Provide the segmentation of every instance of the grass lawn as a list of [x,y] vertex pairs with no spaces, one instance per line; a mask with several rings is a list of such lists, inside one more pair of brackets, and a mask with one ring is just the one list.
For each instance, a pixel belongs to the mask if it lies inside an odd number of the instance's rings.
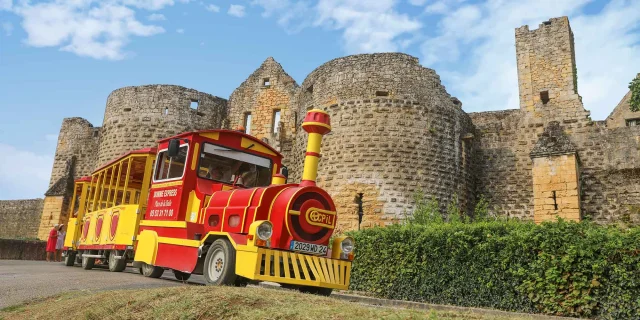
[[6,308],[0,311],[0,319],[172,319],[352,319],[456,319],[460,320],[473,319],[522,319],[515,317],[500,317],[461,312],[449,312],[400,309],[369,306],[286,290],[279,290],[251,287],[245,288],[188,286],[166,288],[91,292],[72,292],[46,299]]

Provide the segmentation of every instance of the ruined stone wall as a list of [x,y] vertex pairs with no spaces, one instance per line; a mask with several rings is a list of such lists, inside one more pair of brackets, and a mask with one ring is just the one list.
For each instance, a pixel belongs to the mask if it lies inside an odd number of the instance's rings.
[[[435,71],[422,67],[416,58],[408,55],[391,53],[357,55],[340,58],[326,63],[315,70],[305,79],[296,98],[299,114],[304,115],[307,110],[314,108],[328,112],[331,118],[332,132],[323,138],[318,185],[326,189],[332,196],[338,209],[339,230],[357,228],[357,206],[354,202],[355,193],[364,192],[364,212],[363,227],[382,224],[403,218],[404,213],[411,214],[413,207],[413,194],[420,191],[428,197],[434,196],[444,209],[457,195],[464,210],[472,202],[470,164],[471,147],[462,139],[473,130],[470,119],[461,109],[459,102],[447,93]],[[307,133],[300,129],[296,137],[291,168],[293,180],[300,181]]]
[[[108,97],[105,112],[98,155],[98,164],[104,163],[131,150],[155,146],[157,140],[191,130],[214,129],[221,128],[227,112],[227,100],[184,87],[171,85],[145,85],[134,87],[127,87],[115,90]],[[191,108],[192,102],[197,102],[197,108]]]
[[[232,129],[245,125],[245,117],[248,112],[252,115],[250,134],[260,139],[266,138],[267,143],[282,152],[282,144],[291,139],[290,135],[295,133],[296,129],[294,124],[297,110],[292,108],[293,98],[298,87],[297,83],[285,72],[280,64],[270,57],[231,94],[229,101],[229,111],[228,118]],[[280,121],[276,124],[274,117],[274,110],[280,110]],[[280,129],[274,134],[274,126]]]
[[575,133],[570,136],[577,148],[580,162],[581,176],[581,204],[583,211],[583,216],[600,223],[607,224],[622,222],[634,225],[640,225],[640,127],[628,127],[608,128],[602,123],[596,123],[591,127]]
[[525,117],[526,112],[519,110],[505,110],[505,111],[473,113],[469,114],[476,129],[474,141],[474,149],[473,162],[475,175],[475,197],[483,197],[488,201],[490,210],[493,214],[529,220],[533,218],[533,202],[532,161],[529,155],[539,136],[544,130],[544,125],[542,121],[535,123],[528,123]]
[[[476,196],[484,196],[489,202],[490,209],[494,214],[533,220],[534,180],[532,174],[534,168],[529,154],[545,129],[553,121],[557,121],[576,149],[579,172],[580,207],[582,216],[602,223],[612,223],[625,220],[631,223],[640,223],[637,213],[640,212],[640,166],[639,155],[640,128],[620,126],[621,112],[613,114],[606,122],[592,122],[577,92],[576,70],[573,35],[566,17],[552,19],[540,25],[539,29],[530,32],[527,26],[516,29],[516,46],[520,94],[520,109],[470,114],[476,129],[474,164],[476,173]],[[550,97],[546,102],[541,99],[541,91],[547,91]],[[547,162],[553,159],[546,158],[540,162]],[[550,201],[538,197],[538,201]]]
[[74,156],[76,157],[73,175],[75,177],[90,175],[97,163],[97,153],[100,137],[100,127],[94,127],[88,120],[78,117],[66,118],[63,120],[58,139],[49,187],[50,187],[65,175],[66,162]]
[[29,199],[27,200],[6,200],[0,201],[0,238],[10,239],[21,238],[36,238],[40,221],[40,216],[43,206],[43,199]]

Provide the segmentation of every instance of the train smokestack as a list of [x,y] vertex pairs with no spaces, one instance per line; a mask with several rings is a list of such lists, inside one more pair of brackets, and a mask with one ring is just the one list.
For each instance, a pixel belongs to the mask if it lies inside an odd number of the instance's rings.
[[316,182],[322,137],[324,135],[331,131],[330,118],[326,112],[316,109],[308,111],[308,112],[302,124],[303,129],[308,133],[308,141],[305,158],[302,180],[300,184],[302,186],[315,186]]

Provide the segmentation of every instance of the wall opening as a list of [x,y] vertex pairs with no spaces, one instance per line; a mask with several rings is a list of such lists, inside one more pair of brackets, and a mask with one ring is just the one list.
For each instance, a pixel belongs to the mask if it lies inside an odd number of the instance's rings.
[[167,107],[166,106],[163,112],[164,115],[168,115],[168,112],[169,108]]
[[130,112],[131,110],[131,108],[124,108],[123,111],[126,112]]
[[558,207],[556,195],[556,191],[552,191],[552,196],[554,208],[554,210],[558,210]]
[[376,96],[381,97],[385,97],[389,96],[389,92],[387,91],[376,91]]
[[192,99],[190,103],[190,105],[191,109],[198,110],[199,104],[199,100],[194,100]]
[[307,90],[306,88],[307,93],[313,93],[313,85],[309,85],[311,86],[307,87]]
[[270,80],[269,78],[265,78],[263,79],[263,83],[262,85],[267,87],[270,86]]
[[640,118],[636,118],[632,119],[626,119],[626,126],[630,126],[628,127],[635,126],[640,126]]
[[251,133],[251,124],[252,116],[250,112],[244,114],[244,125],[246,135]]
[[547,91],[541,91],[540,94],[540,99],[544,105],[548,103],[550,99],[549,96],[549,92]]
[[551,21],[549,19],[548,21],[544,21],[543,24],[546,25],[551,25]]
[[297,127],[298,125],[298,112],[294,112],[293,117],[294,115],[294,127]]
[[279,125],[281,116],[281,110],[279,109],[275,109],[274,111],[273,109],[272,126],[272,130],[273,134],[277,134],[279,129]]
[[98,137],[98,131],[93,131],[93,135],[94,139],[96,137]]

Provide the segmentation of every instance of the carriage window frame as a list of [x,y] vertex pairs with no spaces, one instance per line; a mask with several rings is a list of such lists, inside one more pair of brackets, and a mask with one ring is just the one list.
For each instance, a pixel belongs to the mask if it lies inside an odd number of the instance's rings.
[[[218,180],[199,175],[199,169],[201,168],[202,154],[204,153],[205,147],[207,144],[224,148],[240,152],[261,158],[268,160],[270,164],[269,169],[270,174],[269,177],[272,178],[273,174],[273,169],[275,164],[273,159],[269,157],[263,156],[248,152],[242,149],[231,147],[227,145],[223,145],[209,142],[203,142],[202,147],[199,153],[196,168],[197,172],[196,173],[196,177],[210,181],[213,181],[227,185],[232,185],[234,184],[228,181]],[[263,185],[259,187],[264,187]]]
[[183,179],[186,173],[186,170],[188,166],[187,164],[189,161],[189,153],[190,147],[188,143],[184,143],[179,146],[178,150],[180,150],[183,146],[187,146],[185,162],[184,164],[182,173],[180,177],[165,179],[156,180],[156,175],[158,168],[162,162],[163,161],[159,161],[161,158],[161,154],[164,152],[168,152],[168,148],[163,149],[159,151],[156,155],[156,159],[154,164],[154,168],[152,178],[152,182],[162,182],[175,181]]

